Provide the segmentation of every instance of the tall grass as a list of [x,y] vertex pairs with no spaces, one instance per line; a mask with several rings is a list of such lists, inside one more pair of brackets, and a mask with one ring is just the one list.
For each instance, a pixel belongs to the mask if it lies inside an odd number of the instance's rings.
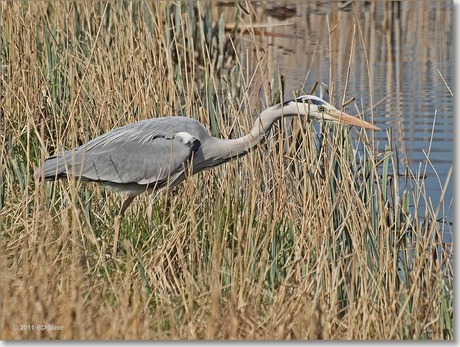
[[[142,119],[170,115],[185,115],[206,123],[213,135],[225,138],[238,136],[249,129],[254,115],[283,95],[281,77],[268,75],[266,54],[251,28],[244,28],[254,47],[257,66],[245,66],[237,47],[241,34],[238,21],[253,12],[250,2],[236,8],[232,31],[226,30],[224,16],[215,17],[213,3],[205,2],[6,2],[1,9],[1,169],[0,173],[1,277],[1,339],[453,339],[452,249],[441,240],[436,207],[428,203],[423,217],[410,204],[425,200],[423,178],[405,168],[412,190],[400,190],[396,152],[389,132],[387,151],[374,154],[373,143],[364,132],[321,124],[319,128],[298,119],[277,124],[269,141],[242,159],[194,176],[175,190],[137,198],[122,222],[122,252],[115,258],[109,257],[113,236],[113,219],[120,202],[98,185],[62,181],[47,185],[33,180],[33,168],[51,153],[79,145],[114,127]],[[62,330],[36,330],[36,325],[62,325]]]

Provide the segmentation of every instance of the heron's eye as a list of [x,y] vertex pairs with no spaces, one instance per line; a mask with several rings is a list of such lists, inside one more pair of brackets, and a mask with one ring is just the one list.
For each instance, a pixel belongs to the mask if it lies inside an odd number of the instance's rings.
[[322,113],[323,112],[325,111],[325,107],[320,105],[320,106],[317,107],[317,110]]

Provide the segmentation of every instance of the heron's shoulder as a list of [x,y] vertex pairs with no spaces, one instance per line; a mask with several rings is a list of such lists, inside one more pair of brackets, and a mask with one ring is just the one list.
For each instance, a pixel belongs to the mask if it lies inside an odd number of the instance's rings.
[[183,126],[197,126],[204,127],[200,122],[192,118],[187,117],[183,116],[167,116],[163,117],[151,118],[139,121],[132,124],[147,125],[154,125],[160,127]]
[[106,147],[109,145],[116,145],[120,143],[133,142],[141,144],[149,143],[153,139],[160,137],[167,138],[171,138],[178,133],[186,133],[193,137],[200,140],[206,137],[210,136],[208,130],[199,122],[190,118],[178,116],[165,117],[154,118],[143,120],[114,129],[92,140],[85,146],[86,150],[102,146]]
[[135,127],[141,128],[151,132],[167,135],[168,134],[181,132],[188,133],[196,137],[200,137],[208,135],[209,133],[205,126],[198,121],[194,119],[186,117],[180,116],[170,116],[168,117],[162,117],[149,119],[141,121],[134,123]]

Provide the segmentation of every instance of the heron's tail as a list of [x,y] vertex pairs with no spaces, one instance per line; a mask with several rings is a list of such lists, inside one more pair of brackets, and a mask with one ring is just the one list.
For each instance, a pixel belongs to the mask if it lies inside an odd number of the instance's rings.
[[69,176],[73,176],[71,168],[73,163],[75,163],[75,158],[71,156],[73,155],[72,151],[68,151],[55,156],[49,157],[42,165],[35,168],[34,173],[34,178],[39,180],[52,181],[59,179],[66,178]]

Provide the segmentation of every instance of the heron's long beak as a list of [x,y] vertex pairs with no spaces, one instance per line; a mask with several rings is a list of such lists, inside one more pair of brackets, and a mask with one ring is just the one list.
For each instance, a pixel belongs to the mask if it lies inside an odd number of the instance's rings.
[[352,116],[348,114],[335,109],[336,110],[329,110],[327,113],[331,118],[332,121],[344,124],[352,125],[375,130],[381,130],[381,129],[372,124],[354,116]]

